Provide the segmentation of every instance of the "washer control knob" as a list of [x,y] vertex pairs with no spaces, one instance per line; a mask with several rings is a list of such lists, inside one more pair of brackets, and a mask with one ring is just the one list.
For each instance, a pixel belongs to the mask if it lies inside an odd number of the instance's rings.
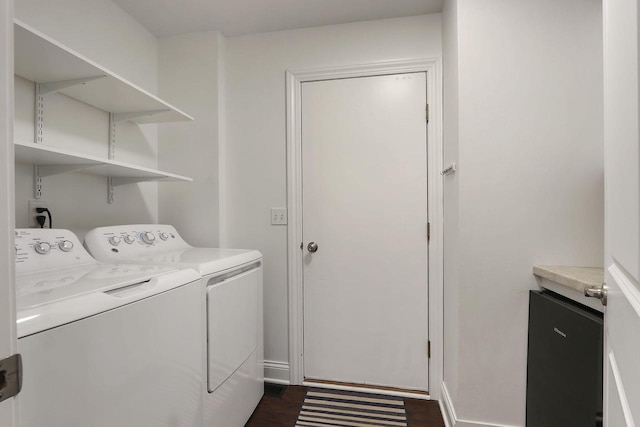
[[49,243],[43,242],[39,242],[34,245],[34,247],[35,251],[39,254],[47,254],[51,250],[51,246]]
[[124,238],[125,243],[129,244],[133,244],[135,241],[135,237],[131,235],[126,235]]
[[141,235],[142,241],[146,244],[152,244],[155,240],[156,239],[154,234],[150,232],[143,232]]
[[73,249],[74,245],[71,241],[67,240],[64,240],[58,243],[60,244],[58,245],[61,250],[65,252],[69,252]]
[[162,231],[159,235],[162,240],[165,241],[169,238],[169,235],[167,233],[163,232]]
[[121,238],[117,236],[113,236],[109,238],[109,243],[110,241],[111,245],[116,246],[120,244],[121,240]]

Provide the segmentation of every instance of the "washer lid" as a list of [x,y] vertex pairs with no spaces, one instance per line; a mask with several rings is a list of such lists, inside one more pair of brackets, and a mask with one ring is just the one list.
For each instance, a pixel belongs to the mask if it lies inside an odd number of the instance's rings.
[[174,267],[155,265],[106,265],[98,264],[16,276],[17,300],[17,321],[19,338],[93,315],[149,297],[199,279],[199,275],[194,270],[179,270]]

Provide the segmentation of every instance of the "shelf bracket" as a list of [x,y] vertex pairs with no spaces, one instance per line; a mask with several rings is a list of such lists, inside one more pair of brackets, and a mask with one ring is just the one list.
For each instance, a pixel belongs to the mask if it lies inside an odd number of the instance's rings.
[[34,164],[33,168],[34,172],[34,197],[39,200],[42,196],[42,179],[40,175],[39,166]]
[[70,87],[83,84],[95,80],[107,77],[106,75],[102,75],[96,76],[45,83],[35,83],[35,101],[34,124],[34,143],[43,143],[44,112],[44,95]]
[[66,173],[69,172],[79,171],[83,170],[100,165],[101,164],[92,163],[90,164],[80,164],[58,165],[39,165],[39,175],[41,178],[43,177]]
[[[108,152],[108,158],[111,160],[115,159],[116,143],[116,124],[122,121],[131,120],[139,117],[150,116],[159,113],[170,111],[169,109],[165,109],[161,110],[155,110],[138,112],[116,113],[109,113],[109,129]],[[131,178],[109,177],[107,179],[107,203],[112,204],[114,200],[114,187],[118,186],[147,181],[149,180],[145,178]]]
[[147,182],[154,181],[154,178],[138,177],[110,177],[109,179],[112,187],[138,183],[141,182]]
[[112,205],[114,198],[114,187],[112,182],[113,178],[111,177],[107,177],[107,202]]
[[140,117],[151,116],[155,114],[166,112],[171,110],[167,109],[162,109],[160,110],[155,110],[136,112],[112,113],[114,122],[117,122],[135,119]]
[[108,203],[112,204],[114,199],[114,187],[118,186],[138,183],[143,182],[151,181],[152,179],[140,177],[107,177],[107,188],[108,192],[107,195],[107,199]]
[[40,88],[40,94],[43,95],[62,90],[71,87],[88,83],[88,82],[107,77],[106,75],[98,75],[100,76],[95,76],[73,79],[39,84]]
[[43,190],[43,177],[83,170],[100,165],[100,163],[89,163],[91,164],[49,165],[34,165],[34,197],[38,199],[42,198]]

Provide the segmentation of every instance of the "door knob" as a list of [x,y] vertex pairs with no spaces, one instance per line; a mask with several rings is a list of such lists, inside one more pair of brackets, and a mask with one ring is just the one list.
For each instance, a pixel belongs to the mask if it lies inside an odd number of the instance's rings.
[[607,297],[608,293],[607,288],[604,283],[600,286],[592,287],[585,288],[584,292],[584,296],[594,298],[600,299],[604,307],[607,305]]
[[313,242],[310,242],[307,247],[308,251],[312,253],[314,253],[318,250],[318,246],[317,243]]

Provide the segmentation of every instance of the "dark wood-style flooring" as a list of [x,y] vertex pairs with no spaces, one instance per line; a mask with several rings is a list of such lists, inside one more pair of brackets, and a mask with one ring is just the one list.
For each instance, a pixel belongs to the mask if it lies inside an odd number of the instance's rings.
[[[287,386],[283,395],[279,397],[271,396],[264,396],[245,427],[294,427],[296,420],[307,391],[307,387],[297,386]],[[439,406],[437,401],[422,400],[405,398],[405,406],[407,414],[409,427],[444,427],[445,425],[440,412]]]

